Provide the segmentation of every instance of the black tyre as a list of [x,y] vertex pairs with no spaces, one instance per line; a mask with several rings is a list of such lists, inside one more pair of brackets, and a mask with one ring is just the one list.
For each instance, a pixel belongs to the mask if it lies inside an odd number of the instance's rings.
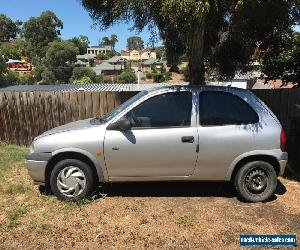
[[254,161],[247,164],[240,168],[236,175],[234,180],[234,184],[239,196],[244,200],[248,202],[260,202],[268,200],[274,193],[276,189],[277,185],[277,176],[273,166],[267,162],[259,161]]
[[67,159],[59,162],[55,165],[51,173],[50,179],[50,183],[51,189],[55,196],[59,199],[65,201],[77,201],[85,198],[89,196],[94,190],[96,181],[95,182],[95,177],[91,168],[89,165],[79,160],[73,159]]

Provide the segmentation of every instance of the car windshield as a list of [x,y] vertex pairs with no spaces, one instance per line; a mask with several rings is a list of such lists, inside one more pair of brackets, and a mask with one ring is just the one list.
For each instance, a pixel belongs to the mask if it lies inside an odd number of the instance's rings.
[[110,120],[114,117],[120,113],[135,102],[139,99],[148,94],[148,91],[143,91],[141,92],[125,102],[115,109],[109,113],[104,116],[103,119],[106,122]]

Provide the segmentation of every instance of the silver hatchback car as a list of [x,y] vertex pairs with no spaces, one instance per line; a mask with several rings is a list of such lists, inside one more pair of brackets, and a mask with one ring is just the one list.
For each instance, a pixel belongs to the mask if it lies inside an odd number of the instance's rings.
[[233,88],[202,86],[176,86],[141,92],[105,116],[74,122],[58,127],[46,132],[34,139],[30,152],[26,158],[26,162],[29,174],[36,184],[50,187],[53,193],[61,200],[71,201],[83,199],[92,193],[96,185],[107,182],[155,181],[232,181],[240,197],[249,202],[258,202],[267,200],[274,194],[277,184],[277,177],[283,174],[287,163],[288,156],[284,149],[286,140],[284,132],[277,118],[264,103],[249,91]]

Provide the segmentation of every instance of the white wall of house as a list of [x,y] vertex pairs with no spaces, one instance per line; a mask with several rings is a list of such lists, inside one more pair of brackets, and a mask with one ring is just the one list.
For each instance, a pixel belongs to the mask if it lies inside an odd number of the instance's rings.
[[125,53],[121,53],[121,57],[127,60],[137,61],[142,60],[149,60],[147,59],[152,58],[156,59],[156,53],[154,52],[148,51],[142,50],[144,51],[133,50],[129,50],[131,51],[126,51]]
[[94,57],[98,55],[99,54],[107,54],[107,53],[112,51],[112,48],[109,46],[105,46],[107,47],[91,47],[87,48],[87,54],[90,55],[94,56]]

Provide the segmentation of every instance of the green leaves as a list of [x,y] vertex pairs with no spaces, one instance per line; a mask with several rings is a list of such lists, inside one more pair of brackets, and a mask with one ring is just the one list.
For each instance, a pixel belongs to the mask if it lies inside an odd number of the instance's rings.
[[69,40],[71,42],[78,48],[79,52],[79,54],[83,55],[84,54],[87,52],[87,48],[88,48],[90,42],[89,41],[88,37],[86,36],[81,35],[78,37],[74,37]]
[[63,27],[63,23],[52,11],[47,11],[42,13],[39,17],[31,17],[28,21],[24,23],[22,33],[27,45],[26,48],[28,55],[31,59],[35,59],[39,62],[45,56],[47,49],[48,44],[53,41],[58,39],[59,34],[60,36],[60,31]]
[[141,37],[137,36],[132,36],[127,39],[127,49],[130,50],[140,50],[144,49],[144,42]]
[[73,43],[66,41],[52,41],[49,45],[44,61],[46,69],[43,73],[43,80],[47,83],[64,83],[68,82],[72,74],[74,64],[76,61],[76,56],[79,52],[77,47],[75,47]]
[[262,71],[266,74],[269,79],[281,79],[286,82],[300,83],[300,32],[285,32],[277,35],[273,37],[272,42],[267,49],[261,52],[262,66]]
[[20,31],[20,27],[19,26],[23,23],[19,21],[14,22],[8,17],[3,14],[0,14],[0,42],[10,41],[8,40],[13,39],[14,39]]

